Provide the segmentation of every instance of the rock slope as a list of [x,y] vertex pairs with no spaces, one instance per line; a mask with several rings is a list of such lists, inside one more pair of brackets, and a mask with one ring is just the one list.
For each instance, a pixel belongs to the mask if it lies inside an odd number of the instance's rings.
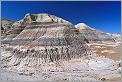
[[2,43],[4,44],[8,44],[14,48],[15,48],[12,53],[13,55],[7,59],[10,59],[9,65],[23,65],[32,66],[39,65],[42,63],[52,62],[62,60],[70,60],[73,58],[78,58],[84,56],[93,54],[92,53],[92,52],[85,43],[85,39],[86,40],[74,26],[69,22],[61,18],[57,17],[53,15],[45,14],[26,14],[26,16],[21,20],[13,24],[13,30],[10,31],[6,37],[6,38],[3,39]]
[[121,42],[122,39],[121,34],[117,33],[106,33],[109,35],[114,39],[115,39],[116,42],[121,43],[122,41]]
[[1,19],[1,30],[6,30],[6,31],[10,29],[12,26],[12,25],[14,22],[9,20],[3,19]]
[[84,35],[87,40],[88,38],[88,41],[94,41],[92,42],[97,41],[106,41],[115,42],[115,40],[109,35],[108,34],[101,31],[99,31],[95,29],[94,29],[87,25],[83,23],[80,23],[74,26],[78,29],[79,29],[80,33]]
[[6,32],[12,29],[12,25],[14,22],[9,20],[3,19],[1,19],[1,39],[5,38],[6,34]]
[[[100,51],[105,54],[104,52],[108,52],[113,53],[112,49],[117,45],[114,44],[110,45],[111,38],[105,33],[96,30],[90,27],[83,23],[76,26],[80,29],[80,33],[78,29],[77,29],[69,22],[53,15],[45,14],[26,14],[24,18],[21,20],[14,23],[11,30],[7,31],[4,38],[2,38],[2,43],[1,47],[2,51],[1,56],[1,80],[4,81],[11,81],[9,80],[16,81],[48,81],[112,81],[116,81],[120,80],[121,76],[120,74],[121,72],[121,67],[120,62],[122,61],[115,61],[106,56],[96,55],[97,51],[97,49],[99,53]],[[99,42],[97,43],[96,41],[110,41],[106,44]],[[91,41],[95,41],[95,43],[92,43],[86,44],[86,42],[90,42]],[[95,52],[94,54],[93,51],[95,51]],[[116,54],[115,52],[114,55]]]

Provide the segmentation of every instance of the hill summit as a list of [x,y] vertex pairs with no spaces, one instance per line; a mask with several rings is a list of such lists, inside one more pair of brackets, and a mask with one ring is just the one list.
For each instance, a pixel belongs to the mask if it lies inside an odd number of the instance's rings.
[[13,24],[13,26],[18,25],[22,25],[34,22],[43,23],[60,23],[71,24],[71,23],[61,18],[54,16],[56,15],[51,15],[46,13],[36,14],[29,14],[29,13],[25,15],[25,17],[21,20],[20,20]]

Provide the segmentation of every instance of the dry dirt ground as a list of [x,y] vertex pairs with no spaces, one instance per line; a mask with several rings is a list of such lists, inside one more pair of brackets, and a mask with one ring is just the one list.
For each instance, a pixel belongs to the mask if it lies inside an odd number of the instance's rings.
[[121,58],[120,59],[121,55],[121,46],[122,45],[113,43],[107,44],[109,43],[103,43],[100,42],[96,43],[88,44],[93,51],[100,56],[104,56],[108,58],[112,59],[116,61],[119,61]]
[[[7,67],[9,64],[9,62],[2,62],[1,75],[1,80],[6,81],[41,81],[45,80],[50,81],[87,81],[116,81],[114,82],[121,80],[121,74],[120,57],[120,45],[116,44],[98,43],[91,43],[93,44],[88,44],[91,49],[98,54],[94,54],[90,56],[86,56],[78,59],[73,59],[69,61],[61,61],[57,63],[56,62],[46,63],[48,64],[43,64],[39,66],[35,67],[36,66],[29,67],[20,65],[16,66],[13,66]],[[11,48],[5,48],[8,46],[3,46],[2,44],[1,60],[12,55],[10,52],[13,49]]]

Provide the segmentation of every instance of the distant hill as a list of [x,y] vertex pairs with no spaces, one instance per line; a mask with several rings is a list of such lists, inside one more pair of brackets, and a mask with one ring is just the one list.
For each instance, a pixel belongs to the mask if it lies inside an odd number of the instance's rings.
[[121,35],[122,34],[116,33],[106,33],[116,40],[116,42],[121,43],[122,42]]
[[12,28],[12,24],[15,22],[10,20],[5,19],[1,19],[1,32],[4,33],[10,29]]
[[80,33],[83,34],[88,41],[107,41],[114,42],[114,40],[111,36],[106,33],[95,29],[89,26],[84,23],[80,23],[74,26],[78,29],[79,29]]

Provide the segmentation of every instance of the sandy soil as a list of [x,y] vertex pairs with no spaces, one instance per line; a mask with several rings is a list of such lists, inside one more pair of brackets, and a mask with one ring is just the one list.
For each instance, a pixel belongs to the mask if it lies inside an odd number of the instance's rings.
[[118,62],[121,58],[120,59],[121,55],[121,45],[117,45],[116,43],[109,44],[105,43],[95,43],[91,44],[88,44],[92,50],[100,56],[104,56],[108,58],[112,59],[116,61],[117,60]]

